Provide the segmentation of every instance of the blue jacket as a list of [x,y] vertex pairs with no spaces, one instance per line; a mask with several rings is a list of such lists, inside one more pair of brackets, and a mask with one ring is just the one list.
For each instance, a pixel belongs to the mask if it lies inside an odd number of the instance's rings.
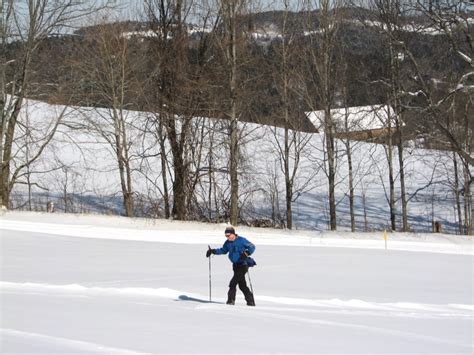
[[237,264],[246,264],[246,261],[239,261],[241,254],[245,251],[250,256],[256,249],[254,245],[245,238],[241,236],[237,236],[234,242],[228,240],[224,243],[222,247],[215,250],[215,254],[220,255],[229,253],[228,257],[232,263]]

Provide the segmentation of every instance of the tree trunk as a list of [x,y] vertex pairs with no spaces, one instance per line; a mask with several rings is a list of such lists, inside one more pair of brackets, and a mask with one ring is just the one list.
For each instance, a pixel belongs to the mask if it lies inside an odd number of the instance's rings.
[[285,159],[285,175],[286,197],[286,219],[287,228],[291,230],[293,226],[292,223],[293,220],[292,211],[293,185],[290,176],[289,158],[288,135],[288,129],[285,129],[285,148],[287,159]]
[[458,227],[459,233],[460,235],[464,234],[464,230],[462,218],[462,214],[459,184],[459,176],[457,160],[456,156],[456,152],[453,152],[453,157],[454,179],[454,185],[455,201],[457,214],[458,222]]
[[[326,132],[330,134],[326,134],[326,146],[328,157],[328,168],[329,196],[330,218],[330,230],[337,230],[336,214],[335,191],[335,158],[334,139],[332,133],[330,133],[332,130],[332,124]],[[329,110],[325,113],[330,116]]]
[[163,197],[164,205],[165,219],[169,219],[171,215],[170,202],[168,188],[168,169],[166,156],[165,137],[164,138],[163,124],[161,119],[159,119],[158,130],[158,138],[161,152],[160,157],[162,174],[163,190]]
[[[405,180],[404,170],[403,145],[401,141],[398,144],[398,154],[400,170],[399,175],[400,173],[400,189],[402,208],[402,231],[406,233],[409,229],[408,222],[407,201],[406,197]],[[400,141],[401,139],[401,132],[399,128],[397,130],[400,134]]]
[[14,182],[10,180],[11,168],[12,151],[14,140],[15,129],[17,124],[18,117],[23,100],[23,96],[16,99],[13,111],[9,117],[3,117],[7,123],[6,126],[6,131],[2,132],[3,134],[0,138],[4,141],[3,146],[3,150],[1,172],[0,182],[1,204],[2,205],[8,208],[10,207],[10,193]]
[[392,113],[389,108],[388,117],[388,136],[387,157],[389,172],[389,202],[390,214],[391,230],[394,231],[396,230],[396,217],[395,196],[395,188],[393,168],[393,150],[392,139],[393,141],[391,124],[392,116],[391,118]]
[[322,85],[324,113],[324,130],[326,142],[326,147],[328,163],[329,204],[330,220],[330,230],[337,230],[336,211],[335,190],[336,180],[335,182],[336,174],[335,168],[336,166],[334,128],[333,119],[331,113],[332,97],[331,93],[332,89],[331,85],[332,81],[332,76],[331,72],[333,63],[331,59],[334,49],[334,37],[331,33],[337,25],[336,20],[332,19],[331,8],[328,0],[320,1],[321,11],[321,15],[320,20],[322,21],[321,25],[323,34],[322,45],[323,56],[322,79]]
[[364,216],[364,231],[367,232],[368,232],[368,218],[367,214],[366,197],[366,192],[365,188],[363,188],[362,193],[362,200]]
[[128,159],[126,128],[122,110],[118,108],[119,104],[117,98],[113,96],[113,105],[112,116],[114,129],[116,157],[117,159],[122,192],[124,209],[127,217],[134,217],[133,199],[131,183],[131,175],[129,157]]
[[[349,190],[349,203],[350,211],[351,231],[355,233],[355,221],[354,200],[355,199],[354,192],[353,172],[352,155],[351,144],[349,138],[345,142],[348,165]],[[347,87],[346,82],[343,88],[344,104],[345,108],[346,107],[345,111],[344,122],[346,132],[349,132],[350,129],[348,119],[349,118],[347,94]]]
[[[401,91],[401,82],[400,75],[399,60],[395,51],[393,40],[393,35],[391,32],[390,37],[390,48],[391,82],[391,101],[393,102],[395,126],[395,131],[398,136],[398,140],[397,144],[398,150],[399,172],[400,178],[400,190],[402,209],[402,231],[404,232],[408,231],[408,227],[407,204],[405,184],[403,149],[403,137],[400,124],[401,106],[399,95]],[[398,21],[395,17],[392,21]]]
[[466,235],[473,235],[473,230],[472,201],[471,188],[472,180],[469,171],[469,167],[467,162],[464,166],[464,210],[465,232]]
[[7,104],[6,99],[7,92],[6,91],[6,58],[7,32],[7,26],[4,20],[4,13],[6,1],[5,0],[1,0],[0,5],[0,32],[1,30],[0,39],[0,116],[1,120],[0,133],[0,201],[0,207],[4,206],[8,208],[8,195],[5,191],[5,187],[8,186],[8,179],[9,173],[5,166],[4,149],[4,132],[6,132],[7,125],[6,108],[5,110]]
[[[231,224],[236,225],[238,222],[239,209],[238,208],[239,197],[238,192],[239,187],[238,176],[238,157],[239,153],[238,146],[238,136],[237,119],[233,118],[231,122],[230,162],[231,193],[230,220]],[[235,105],[231,111],[231,116],[235,117]]]
[[[126,172],[125,162],[123,156],[123,148],[121,143],[117,140],[116,154],[118,163],[120,180],[123,200],[123,206],[124,204],[125,212],[127,217],[133,217],[133,204],[131,201],[131,191],[128,190],[128,186]],[[116,134],[116,140],[121,139]]]
[[[289,79],[290,81],[289,67],[291,60],[290,56],[291,52],[290,46],[287,42],[288,29],[289,1],[287,0],[284,3],[283,34],[281,49],[282,49],[281,67],[282,75],[282,82],[283,90],[282,94],[283,108],[283,113],[285,125],[284,140],[284,155],[283,157],[284,167],[286,198],[286,226],[290,231],[293,227],[292,204],[293,198],[293,191],[294,177],[297,167],[297,163],[295,160],[293,175],[290,170],[290,147],[291,143],[289,135],[290,115]],[[296,146],[295,137],[295,135],[293,135],[293,142]],[[296,152],[295,159],[297,159],[299,152]]]
[[173,194],[174,200],[172,212],[173,218],[180,220],[185,220],[187,216],[186,209],[186,169],[184,165],[183,160],[181,156],[174,156],[174,172],[175,178],[173,182]]
[[226,48],[227,53],[228,69],[229,96],[230,102],[229,112],[230,124],[230,170],[231,190],[230,213],[230,223],[234,225],[238,224],[239,210],[238,204],[239,202],[239,192],[238,169],[239,156],[238,137],[237,95],[237,48],[236,37],[237,33],[236,22],[236,0],[229,0],[227,7],[227,22],[225,25],[227,28],[228,42]]
[[[178,141],[178,136],[176,130],[176,124],[173,117],[166,117],[168,138],[170,140],[171,150],[173,157],[173,170],[174,174],[173,189],[173,200],[172,215],[174,219],[182,220],[186,220],[186,196],[187,192],[186,185],[186,181],[187,171],[183,156],[184,144],[186,143],[182,141]],[[186,125],[184,124],[181,130],[187,130]]]
[[352,153],[351,150],[350,141],[346,141],[346,151],[348,160],[349,182],[349,201],[350,211],[351,231],[354,232],[356,228],[355,223],[354,199],[355,197],[354,195],[353,178]]
[[212,205],[213,177],[213,140],[212,133],[211,133],[209,152],[209,160],[208,177],[208,181],[209,185],[208,190],[208,221],[211,222],[212,220]]
[[131,172],[130,159],[128,149],[128,143],[126,123],[123,117],[123,113],[120,111],[121,127],[121,134],[123,154],[124,164],[125,169],[124,174],[125,172],[126,193],[124,196],[126,212],[128,217],[135,217],[134,206],[134,202],[132,184],[132,177]]
[[285,122],[284,151],[284,158],[283,156],[284,164],[285,185],[286,193],[286,219],[287,228],[291,230],[292,228],[292,211],[293,189],[293,180],[291,176],[290,167],[290,144],[288,124],[289,124],[288,92],[287,83],[287,76],[285,70],[284,79],[284,95],[283,99],[285,108],[284,109]]

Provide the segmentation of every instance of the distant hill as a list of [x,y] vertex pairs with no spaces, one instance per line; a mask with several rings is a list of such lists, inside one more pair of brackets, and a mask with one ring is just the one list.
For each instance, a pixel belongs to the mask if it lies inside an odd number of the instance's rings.
[[[94,47],[93,37],[100,31],[115,31],[122,34],[129,42],[129,62],[135,62],[130,73],[139,80],[146,81],[148,86],[137,84],[136,95],[129,92],[126,101],[127,109],[150,111],[150,107],[146,107],[151,100],[154,92],[152,79],[157,60],[153,56],[153,39],[149,32],[152,26],[149,22],[128,21],[83,27],[71,35],[48,38],[42,42],[35,57],[29,97],[57,104],[71,104],[106,107],[107,103],[96,92],[96,84],[90,82],[86,73],[78,68],[88,50]],[[338,50],[333,61],[345,59],[344,79],[345,85],[345,99],[341,99],[342,71],[334,69],[335,81],[333,87],[334,107],[385,104],[388,99],[387,81],[390,77],[387,43],[375,22],[376,16],[365,8],[342,8],[340,12],[342,20],[337,39]],[[242,67],[241,83],[242,93],[239,98],[242,102],[243,115],[240,120],[284,126],[281,116],[282,103],[275,82],[275,54],[281,41],[284,11],[271,11],[252,14],[242,17],[239,22],[242,28],[249,32]],[[432,87],[434,98],[441,97],[450,90],[449,79],[458,76],[465,70],[467,64],[459,60],[445,37],[426,28],[422,32],[406,25],[399,36],[421,66],[426,80]],[[206,70],[199,74],[201,97],[203,103],[196,114],[219,115],[215,107],[225,104],[220,95],[225,89],[222,61],[212,53],[205,60],[215,60]],[[288,25],[297,36],[300,52],[295,66],[305,64],[303,49],[310,44],[306,30],[311,29],[316,34],[319,26],[318,12],[306,13],[289,12],[287,17]],[[291,109],[291,128],[311,132],[312,126],[306,121],[304,112],[318,109],[318,86],[314,86],[310,92],[294,94]],[[193,23],[186,26],[189,33],[186,69],[190,71],[190,77],[198,79],[193,71],[198,63],[203,38],[210,42],[209,28],[200,28]],[[400,71],[400,76],[404,90],[417,90],[413,80],[414,67],[404,57],[405,63]],[[415,131],[419,113],[410,109],[407,103],[405,117],[407,130]],[[21,51],[21,43],[15,42],[9,45],[7,57],[15,58]],[[15,67],[11,67],[7,73],[13,80]],[[460,95],[460,106],[470,99]],[[420,103],[421,97],[414,97],[410,103]],[[175,94],[176,100],[185,100],[181,95]],[[419,17],[416,22],[423,25],[424,19]],[[211,51],[218,51],[217,47],[210,44]],[[184,101],[176,107],[187,107]],[[184,113],[177,108],[175,114]],[[308,95],[312,101],[311,106],[308,101]],[[212,107],[207,103],[213,99]],[[303,26],[311,22],[309,27]]]

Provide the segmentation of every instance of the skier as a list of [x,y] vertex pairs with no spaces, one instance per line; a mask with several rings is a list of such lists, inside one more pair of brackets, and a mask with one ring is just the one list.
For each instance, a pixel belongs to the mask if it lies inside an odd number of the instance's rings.
[[243,293],[248,306],[255,306],[254,297],[246,282],[245,275],[248,272],[249,264],[254,259],[250,260],[248,258],[255,250],[255,246],[245,238],[236,234],[234,226],[228,226],[225,230],[225,235],[227,239],[221,248],[215,249],[208,249],[206,253],[206,257],[210,257],[211,254],[221,255],[229,253],[228,257],[233,264],[234,275],[230,281],[227,302],[228,305],[235,305],[236,291],[237,284]]

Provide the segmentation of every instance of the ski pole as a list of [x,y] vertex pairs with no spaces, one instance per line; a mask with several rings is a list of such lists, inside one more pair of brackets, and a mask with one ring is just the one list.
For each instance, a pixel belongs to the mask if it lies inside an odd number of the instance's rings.
[[248,272],[247,272],[249,280],[249,283],[251,291],[254,296],[255,299],[255,296],[253,290],[252,284],[250,276],[250,268],[248,268]]
[[[211,254],[209,257],[209,303],[213,302],[212,301],[212,296],[211,298],[212,293],[211,295],[212,290],[211,285],[212,287],[211,278]],[[208,246],[209,251],[211,249],[209,245]]]

